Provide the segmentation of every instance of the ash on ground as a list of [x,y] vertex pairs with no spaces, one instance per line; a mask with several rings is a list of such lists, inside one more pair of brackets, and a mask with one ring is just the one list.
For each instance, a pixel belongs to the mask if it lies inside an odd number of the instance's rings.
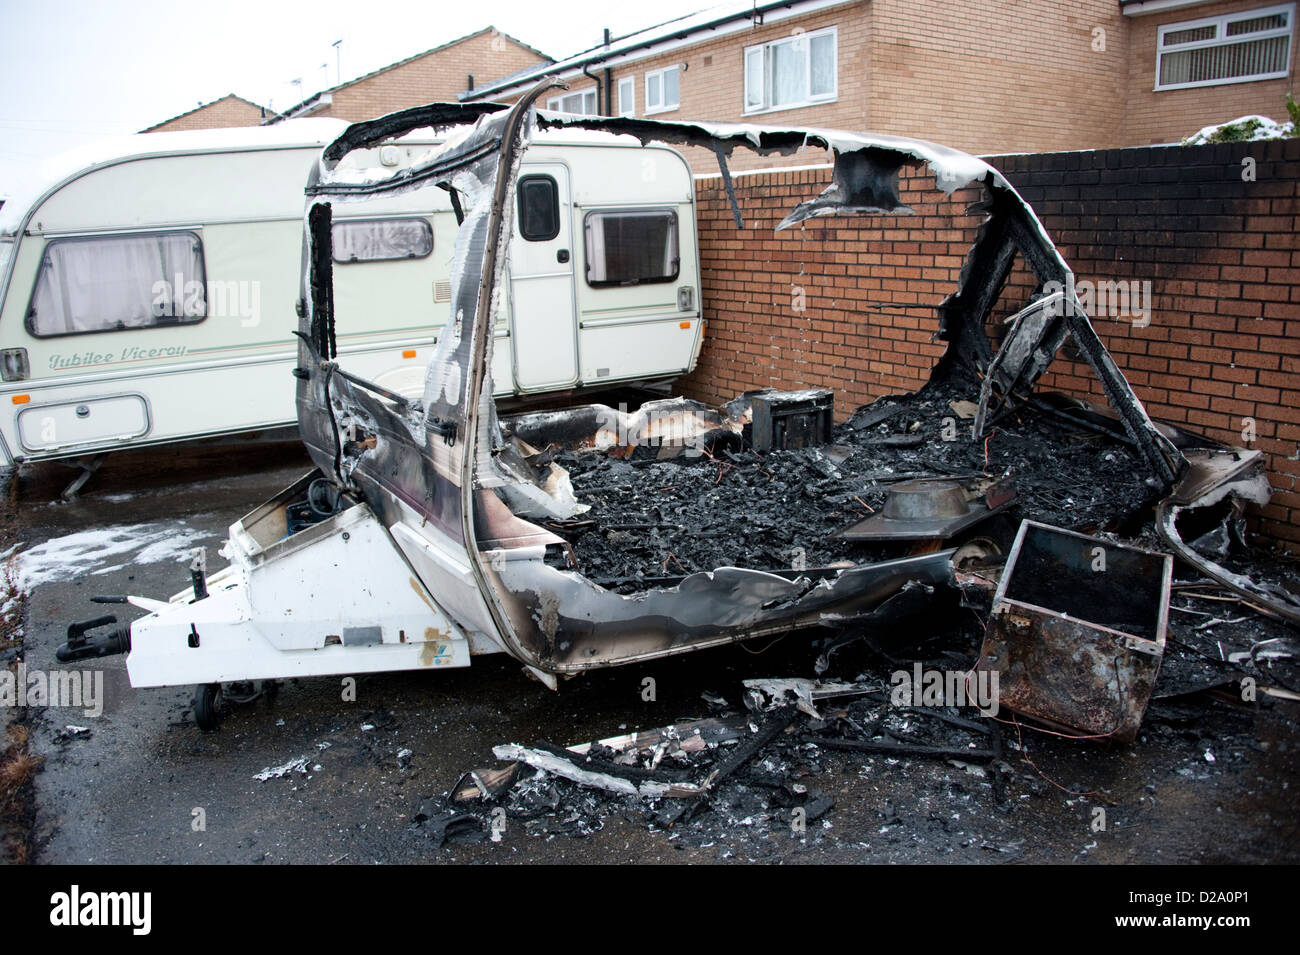
[[[494,829],[533,838],[586,838],[618,819],[680,846],[716,850],[720,859],[772,860],[780,845],[856,845],[879,859],[913,860],[927,848],[962,861],[1014,861],[1024,858],[1041,808],[1064,798],[1088,820],[1095,806],[1114,812],[1122,795],[1129,813],[1159,812],[1168,795],[1143,776],[1201,781],[1269,745],[1268,738],[1300,739],[1296,707],[1262,693],[1243,700],[1243,678],[1268,687],[1294,686],[1300,678],[1293,630],[1257,617],[1233,624],[1173,626],[1163,669],[1138,741],[1129,748],[1041,733],[1004,710],[990,717],[973,707],[900,705],[894,696],[900,671],[968,668],[977,654],[981,632],[979,606],[969,606],[966,620],[914,635],[880,634],[842,650],[832,676],[856,685],[854,693],[815,701],[816,716],[790,706],[756,703],[740,685],[704,694],[692,718],[735,728],[735,734],[685,752],[690,722],[669,746],[616,749],[594,743],[582,754],[545,741],[525,741],[591,772],[699,783],[738,759],[740,763],[703,796],[650,798],[607,791],[522,765],[514,784],[490,797],[457,803],[450,792],[424,800],[413,829],[439,847],[459,841],[486,842]],[[1259,640],[1289,639],[1288,653],[1251,654]],[[1210,602],[1180,596],[1173,605],[1192,609]],[[820,642],[810,642],[806,683],[814,683],[811,664]],[[1140,755],[1138,762],[1123,758],[1125,748]]]
[[[1159,492],[1146,480],[1147,468],[1126,442],[1031,409],[999,423],[986,442],[970,440],[970,425],[951,405],[970,398],[952,388],[932,386],[917,394],[881,399],[836,429],[830,446],[762,453],[747,448],[657,460],[651,448],[624,460],[595,451],[560,453],[554,460],[569,471],[577,499],[591,508],[580,520],[553,527],[572,544],[580,573],[617,590],[640,582],[729,566],[763,569],[827,566],[839,561],[868,562],[907,554],[899,545],[846,541],[834,533],[880,510],[892,485],[917,477],[1011,478],[1019,499],[999,524],[1013,532],[1022,517],[1086,532],[1112,526],[1153,503]],[[853,426],[872,409],[890,416],[867,428]]]

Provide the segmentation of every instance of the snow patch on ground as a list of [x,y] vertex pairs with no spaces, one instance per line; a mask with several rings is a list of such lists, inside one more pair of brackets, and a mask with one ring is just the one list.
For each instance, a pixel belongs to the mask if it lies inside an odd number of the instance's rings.
[[301,756],[290,760],[282,765],[273,767],[267,767],[252,777],[255,779],[264,782],[272,778],[279,778],[294,772],[304,774],[308,773],[306,756]]
[[17,581],[21,589],[29,592],[35,587],[54,580],[69,580],[77,576],[101,575],[123,567],[122,557],[130,557],[127,563],[139,565],[190,559],[197,541],[207,536],[205,532],[180,524],[164,522],[151,522],[82,531],[51,539],[18,554]]

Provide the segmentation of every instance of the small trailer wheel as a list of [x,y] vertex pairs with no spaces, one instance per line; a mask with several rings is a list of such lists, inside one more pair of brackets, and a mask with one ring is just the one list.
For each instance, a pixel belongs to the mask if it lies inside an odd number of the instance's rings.
[[204,732],[213,732],[219,727],[220,721],[219,709],[222,702],[222,690],[219,682],[197,686],[193,705],[193,712],[196,725]]

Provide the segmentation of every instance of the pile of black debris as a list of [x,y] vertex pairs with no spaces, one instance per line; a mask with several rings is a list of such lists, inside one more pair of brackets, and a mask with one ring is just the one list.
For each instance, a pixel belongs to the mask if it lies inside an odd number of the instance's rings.
[[[992,688],[970,670],[984,633],[980,621],[989,608],[974,604],[935,619],[924,633],[866,635],[843,662],[855,664],[850,681],[811,677],[747,680],[732,690],[704,694],[701,717],[567,747],[543,740],[494,747],[497,764],[465,773],[443,794],[425,799],[415,817],[416,827],[438,847],[447,842],[484,842],[520,831],[534,838],[590,836],[616,818],[666,835],[680,845],[755,852],[773,840],[861,839],[861,825],[883,841],[895,825],[909,829],[909,836],[949,845],[953,814],[976,812],[982,820],[1006,816],[1005,831],[1016,832],[1013,814],[1023,799],[1062,793],[1036,762],[1045,747],[1070,748],[1071,739],[1040,734],[1013,713],[990,706]],[[1183,753],[1194,763],[1203,749],[1251,745],[1261,710],[1295,732],[1294,703],[1300,697],[1300,650],[1293,630],[1189,587],[1170,602],[1180,620],[1170,623],[1169,644],[1138,744]],[[853,777],[882,782],[885,777],[911,779],[907,786],[925,785],[952,812],[917,816],[916,805],[881,800],[865,820],[838,816],[836,786]],[[948,691],[931,680],[932,673],[969,673],[966,707],[938,705],[927,694]],[[973,851],[1019,852],[1011,845],[985,843],[972,829]],[[1067,780],[1079,790],[1094,790],[1096,781],[1085,776]],[[809,649],[824,654],[829,640]]]
[[768,569],[825,567],[844,561],[863,563],[916,553],[915,542],[848,539],[837,534],[883,509],[889,490],[911,480],[946,478],[961,484],[997,479],[1014,490],[1016,499],[993,528],[982,526],[979,533],[1001,537],[1005,546],[1022,517],[1083,531],[1117,528],[1136,515],[1143,517],[1160,494],[1120,429],[1099,427],[1041,401],[1003,419],[985,443],[970,441],[971,396],[950,385],[934,384],[914,394],[880,399],[834,429],[830,444],[761,453],[744,440],[665,457],[655,446],[634,448],[625,456],[587,449],[557,453],[551,458],[569,472],[577,500],[591,508],[577,519],[549,524],[571,543],[578,570],[590,579],[623,592],[722,566]]
[[615,812],[655,830],[670,830],[694,842],[705,842],[737,826],[817,835],[818,823],[834,808],[835,800],[812,782],[831,764],[868,753],[892,759],[919,758],[946,761],[988,779],[997,802],[1007,798],[1000,774],[1003,759],[1001,723],[959,715],[954,708],[896,706],[898,689],[882,682],[825,682],[802,679],[746,680],[742,711],[737,712],[718,694],[704,698],[717,715],[565,748],[543,740],[528,746],[506,744],[493,749],[504,765],[466,773],[441,800],[426,800],[416,822],[461,817],[466,828],[490,833],[493,824],[519,826],[532,835],[587,835],[602,828],[606,819]]

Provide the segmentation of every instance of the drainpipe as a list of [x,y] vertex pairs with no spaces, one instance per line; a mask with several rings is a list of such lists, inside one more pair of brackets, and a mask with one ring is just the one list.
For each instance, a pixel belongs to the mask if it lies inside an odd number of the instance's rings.
[[602,108],[602,85],[600,79],[588,72],[590,65],[584,65],[582,69],[583,75],[594,81],[596,88],[597,100],[596,109],[597,115],[608,115]]
[[[606,83],[602,86],[602,81],[597,77],[592,75],[589,71],[590,64],[584,64],[581,73],[595,83],[597,99],[596,108],[597,115],[611,115],[608,85],[608,79],[609,69],[606,70]],[[610,42],[610,28],[604,28],[604,44],[607,49]]]
[[[610,116],[614,116],[614,96],[612,71],[607,65],[604,71],[604,81],[606,100],[606,106],[605,115]],[[611,31],[607,26],[604,30],[604,45],[608,51],[611,40]]]

